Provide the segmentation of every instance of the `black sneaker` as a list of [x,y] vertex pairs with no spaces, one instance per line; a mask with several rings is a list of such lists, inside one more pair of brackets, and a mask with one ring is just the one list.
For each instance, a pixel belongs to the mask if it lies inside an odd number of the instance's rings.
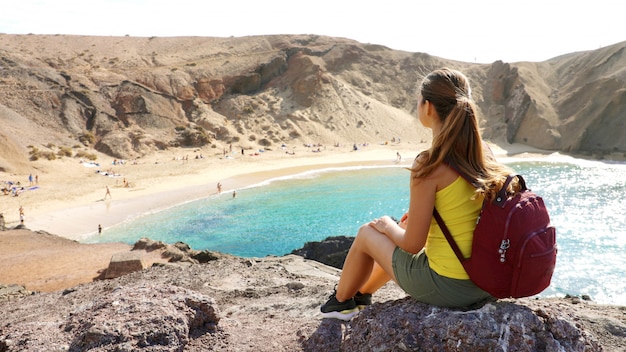
[[359,310],[356,305],[354,299],[352,298],[344,302],[338,302],[334,294],[330,296],[328,301],[320,308],[323,318],[333,318],[348,321],[355,315],[359,312]]
[[355,303],[359,310],[362,310],[367,306],[372,304],[372,294],[366,293],[364,294],[358,291],[354,297],[354,299]]

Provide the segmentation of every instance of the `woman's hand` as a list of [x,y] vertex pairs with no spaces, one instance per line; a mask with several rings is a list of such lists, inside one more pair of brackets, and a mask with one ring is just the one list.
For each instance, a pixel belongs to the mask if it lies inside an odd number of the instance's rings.
[[408,212],[403,215],[398,223],[398,224],[402,229],[406,230],[407,226],[408,216]]
[[370,221],[369,226],[371,226],[377,230],[378,231],[388,236],[389,237],[390,232],[391,234],[391,229],[398,226],[398,225],[391,217],[387,216],[383,216],[383,217]]

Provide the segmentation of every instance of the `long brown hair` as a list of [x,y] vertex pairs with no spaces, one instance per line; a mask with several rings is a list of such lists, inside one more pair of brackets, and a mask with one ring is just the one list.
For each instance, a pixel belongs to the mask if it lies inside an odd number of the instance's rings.
[[490,150],[484,148],[478,124],[477,109],[471,97],[471,90],[469,82],[465,75],[459,71],[446,68],[442,68],[434,71],[427,75],[421,83],[420,92],[421,100],[418,104],[428,101],[433,105],[442,123],[441,132],[433,138],[432,145],[430,149],[420,154],[416,167],[412,170],[416,178],[427,177],[441,162],[452,162],[464,173],[478,182],[478,192],[483,194],[490,199],[501,188],[507,175],[511,173],[510,169],[496,162]]

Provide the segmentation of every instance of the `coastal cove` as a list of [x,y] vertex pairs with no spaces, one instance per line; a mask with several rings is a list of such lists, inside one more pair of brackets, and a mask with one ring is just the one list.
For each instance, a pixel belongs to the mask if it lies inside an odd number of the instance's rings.
[[[217,350],[266,351],[308,351],[335,350],[349,339],[349,332],[376,331],[376,327],[393,326],[385,321],[403,322],[422,311],[432,318],[432,308],[415,305],[396,285],[389,283],[377,292],[372,310],[353,320],[351,330],[319,317],[319,307],[337,282],[339,270],[295,255],[246,258],[227,256],[206,264],[172,263],[154,266],[116,279],[91,281],[104,269],[112,254],[128,251],[131,246],[120,242],[86,244],[39,232],[12,229],[0,238],[3,251],[0,262],[14,267],[10,271],[15,279],[1,279],[1,283],[16,283],[32,290],[38,285],[43,292],[34,294],[25,292],[26,297],[0,304],[6,313],[4,332],[13,338],[0,343],[13,344],[28,340],[29,346],[40,344],[67,345],[88,328],[68,331],[77,312],[100,327],[124,324],[148,319],[155,324],[155,334],[170,330],[172,321],[185,323],[184,319],[171,319],[171,314],[163,311],[164,293],[168,292],[166,302],[176,302],[181,292],[194,303],[199,299],[216,302],[220,319],[218,331],[200,335],[191,340],[185,350],[204,351],[209,344]],[[545,298],[538,299],[503,300],[476,311],[483,331],[489,334],[511,324],[534,329],[535,324],[512,323],[507,312],[503,317],[504,321],[482,326],[505,309],[524,313],[529,319],[543,321],[559,329],[554,336],[575,340],[589,350],[623,350],[624,306],[583,300],[577,297]],[[225,161],[212,158],[205,163],[211,165],[209,173],[204,165],[159,162],[150,166],[148,162],[125,170],[124,175],[134,180],[140,170],[145,176],[155,165],[161,176],[168,165],[177,183],[173,184],[157,177],[149,179],[151,187],[146,187],[148,178],[129,190],[113,186],[110,209],[131,202],[136,208],[127,207],[128,215],[137,220],[141,219],[145,209],[157,205],[140,201],[148,199],[161,200],[168,194],[181,195],[186,187],[201,195],[200,188],[213,193],[216,181],[206,174],[227,170],[214,167]],[[26,193],[27,227],[37,219],[47,219],[49,213],[58,216],[53,224],[61,229],[84,216],[106,209],[101,185],[96,182],[104,178],[82,174],[91,182],[71,182],[87,196],[67,199],[68,188],[56,198],[34,203],[34,196],[47,196],[46,191],[55,191],[50,185],[51,174],[45,174],[42,192]],[[271,153],[264,159],[246,160],[243,165],[260,173],[260,177],[240,187],[261,184],[270,179],[291,179],[293,175],[320,169],[366,166],[397,166],[389,155],[396,151],[386,147],[365,151],[361,154],[332,152],[305,165],[306,157],[291,160],[287,173],[279,176],[280,167],[262,171],[258,161],[272,163]],[[509,162],[563,162],[562,156],[512,153],[515,159],[500,155]],[[439,312],[433,318],[446,331],[450,331],[450,323],[458,325],[457,312]],[[454,343],[476,344],[477,329],[469,328],[467,337],[453,336]],[[110,302],[103,307],[113,307],[118,313],[111,315],[101,310],[92,312],[84,309],[96,302]],[[140,306],[149,308],[150,314],[142,310],[127,311],[135,296],[141,301]],[[76,236],[86,238],[95,231],[87,222],[76,221],[89,231]],[[489,337],[484,342],[491,344],[512,343],[510,338],[503,341]],[[67,163],[68,178],[81,169]],[[613,164],[590,162],[600,170]],[[354,161],[355,156],[377,156],[373,159]],[[381,329],[385,344],[392,331]],[[205,172],[192,173],[184,166],[196,167]],[[525,329],[515,334],[529,341]],[[35,337],[31,332],[33,324],[40,327]],[[188,202],[168,203],[171,209]],[[331,163],[346,156],[351,161]],[[15,260],[20,258],[24,264],[17,268]],[[221,180],[239,179],[234,174]],[[107,217],[94,217],[89,220],[101,221]],[[453,323],[444,314],[455,315]],[[103,236],[115,225],[104,228]],[[97,316],[104,317],[106,321],[96,322]],[[415,330],[416,324],[402,324]],[[156,191],[150,194],[140,194],[149,189]],[[356,327],[365,322],[369,329]],[[64,211],[68,214],[66,218],[58,217]],[[584,350],[568,346],[567,350]],[[261,328],[271,323],[272,329]],[[72,277],[81,280],[72,284]]]
[[[92,235],[83,242],[92,243],[118,241],[131,244],[144,237],[169,243],[180,241],[200,250],[207,249],[244,257],[283,256],[311,241],[320,241],[331,236],[353,236],[358,227],[372,219],[384,215],[399,217],[408,209],[408,172],[405,167],[371,167],[348,167],[313,170],[286,177],[280,177],[240,189],[235,199],[227,192],[173,207],[163,211],[147,215],[111,228],[100,235]],[[545,297],[572,295],[587,295],[599,303],[625,305],[626,285],[619,280],[626,275],[626,261],[618,254],[626,251],[626,213],[619,203],[619,195],[626,186],[622,177],[626,165],[595,163],[574,159],[557,157],[539,159],[507,159],[508,165],[524,176],[529,186],[544,198],[551,212],[551,219],[558,232],[559,255],[552,285],[541,295]]]
[[[313,184],[319,183],[319,175],[366,169],[380,170],[391,169],[401,173],[400,179],[390,180],[395,188],[395,203],[381,205],[373,189],[380,192],[385,181],[379,179],[376,186],[360,192],[347,192],[347,197],[363,196],[362,205],[376,208],[355,209],[356,218],[340,221],[342,215],[321,206],[318,200],[302,199],[306,203],[295,206],[296,210],[317,214],[295,226],[327,230],[331,232],[309,231],[319,237],[307,236],[276,250],[275,246],[284,235],[272,234],[260,243],[269,244],[273,252],[254,243],[243,245],[236,243],[230,247],[263,249],[255,253],[241,253],[221,248],[208,248],[237,255],[248,256],[282,255],[301,247],[304,242],[317,240],[336,235],[353,235],[361,224],[376,216],[385,215],[399,216],[406,210],[408,175],[403,175],[415,154],[410,145],[395,146],[372,146],[353,153],[328,149],[321,155],[301,155],[296,158],[286,158],[278,152],[268,153],[257,158],[208,160],[198,170],[151,179],[151,188],[139,183],[133,188],[112,187],[113,199],[102,200],[103,191],[97,190],[82,198],[57,207],[50,201],[27,207],[27,228],[34,230],[43,230],[85,243],[119,241],[126,243],[135,242],[129,238],[109,237],[119,228],[135,223],[148,228],[146,237],[169,242],[184,241],[196,249],[202,249],[203,245],[190,240],[189,233],[176,237],[184,226],[193,225],[202,237],[201,228],[214,227],[196,219],[184,218],[202,208],[199,204],[232,215],[235,224],[251,192],[257,192],[287,182],[313,180]],[[624,178],[614,180],[602,172],[616,168],[623,170],[624,164],[575,159],[556,154],[527,154],[519,145],[506,152],[494,146],[499,158],[516,168],[515,163],[529,164],[538,162],[562,165],[560,171],[551,175],[547,182],[536,181],[529,169],[519,169],[533,190],[543,195],[549,207],[559,205],[566,195],[583,195],[573,198],[573,207],[553,210],[552,219],[556,225],[560,249],[554,283],[544,294],[551,296],[587,294],[600,303],[624,305],[620,298],[624,296],[624,286],[620,283],[624,267],[618,254],[624,252],[624,245],[621,221],[625,218],[614,203],[605,200],[619,201],[619,197],[597,189],[584,178],[586,169],[601,172],[592,176],[592,180],[603,180],[613,193],[624,189]],[[290,234],[297,232],[284,222],[293,214],[271,214],[276,209],[266,205],[267,199],[253,202],[254,211],[241,219],[244,226],[260,221],[261,226],[291,229]],[[203,162],[194,160],[185,165],[176,160],[164,161],[162,155],[157,163],[122,167],[122,174],[131,179],[137,179],[132,173],[140,167],[172,170],[198,166]],[[302,197],[273,194],[268,197],[279,204],[293,204]],[[158,238],[168,227],[154,219],[163,219],[170,221],[175,233],[166,238]],[[234,230],[247,240],[252,236],[234,225]],[[215,186],[220,181],[224,186],[222,196],[217,196]],[[394,157],[396,151],[406,156],[399,164]],[[97,235],[97,226],[100,222],[104,228],[101,236]],[[182,215],[164,215],[183,208]],[[233,200],[230,193],[235,188],[239,193]],[[338,225],[345,225],[344,230],[338,230]],[[221,221],[219,217],[213,217],[211,221]],[[319,223],[313,222],[315,217],[321,218]],[[180,181],[174,184],[165,181],[174,180]],[[48,188],[43,183],[42,194]],[[27,195],[33,197],[37,192]]]
[[[511,351],[626,351],[626,212],[622,201],[626,187],[626,141],[621,137],[626,112],[624,43],[558,56],[544,62],[458,62],[424,52],[410,53],[371,43],[314,34],[222,37],[101,36],[29,33],[0,35],[3,44],[0,145],[0,215],[0,352],[53,350],[285,351]],[[384,214],[398,217],[407,210],[410,167],[416,155],[441,141],[478,151],[488,143],[496,158],[523,174],[529,187],[544,198],[557,232],[559,255],[550,287],[534,297],[490,299],[454,309],[417,302],[393,282],[384,283],[348,322],[327,318],[323,303],[337,296],[339,278],[350,270],[336,268],[352,238],[325,241],[333,253],[291,252],[332,236],[353,236],[359,227]],[[428,71],[444,73],[440,77],[454,85],[438,85]],[[367,271],[362,269],[354,284],[366,281]],[[444,104],[439,104],[439,87],[445,88]],[[465,72],[465,77],[445,71],[445,67]],[[443,169],[446,184],[456,176]],[[448,134],[460,129],[475,137]]]

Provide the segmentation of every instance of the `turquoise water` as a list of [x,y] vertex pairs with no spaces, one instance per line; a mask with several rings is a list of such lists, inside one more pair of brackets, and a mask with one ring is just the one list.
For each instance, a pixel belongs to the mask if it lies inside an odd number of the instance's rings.
[[[93,236],[86,242],[109,241],[135,242],[140,238],[145,237],[170,243],[181,241],[196,249],[208,249],[245,257],[257,257],[286,254],[308,242],[339,235],[353,236],[359,227],[373,218],[388,215],[399,217],[407,211],[409,172],[403,167],[372,167],[317,170],[302,174],[271,180],[261,184],[238,190],[236,199],[228,192],[216,196],[174,207],[166,211],[148,215],[106,230],[102,237]],[[566,161],[538,161],[512,160],[507,164],[525,177],[528,187],[543,197],[557,231],[559,250],[555,272],[551,286],[541,295],[588,294],[597,302],[626,305],[626,208],[623,204],[626,193],[626,165],[583,161],[573,159]]]

